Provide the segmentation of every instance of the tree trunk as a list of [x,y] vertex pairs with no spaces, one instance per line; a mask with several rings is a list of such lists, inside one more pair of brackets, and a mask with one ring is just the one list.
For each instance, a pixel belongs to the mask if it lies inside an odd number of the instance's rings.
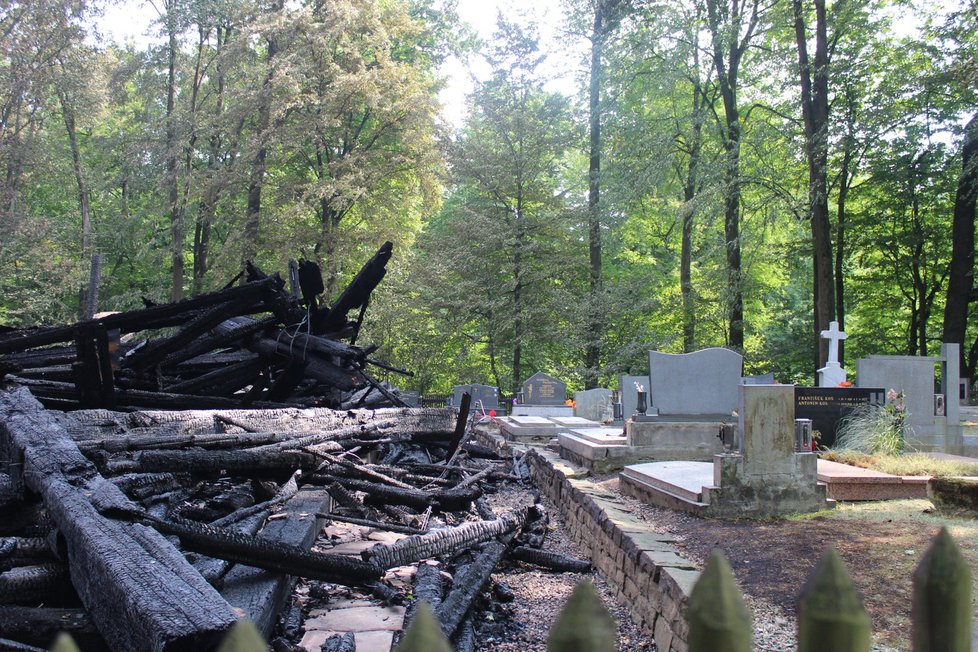
[[600,93],[603,71],[601,60],[605,35],[602,23],[603,15],[602,1],[595,5],[593,29],[591,37],[591,62],[589,92],[589,126],[590,136],[588,214],[590,295],[587,312],[587,340],[585,348],[585,390],[597,387],[600,359],[600,339],[603,331],[602,308],[602,255],[600,197],[601,133],[601,112]]
[[514,277],[513,300],[514,334],[512,372],[511,388],[513,397],[520,393],[522,373],[521,369],[522,361],[522,350],[524,325],[523,320],[523,269],[522,250],[525,234],[523,230],[521,208],[518,208],[516,218],[516,234],[513,257],[513,273]]
[[178,48],[176,18],[177,0],[168,0],[166,17],[168,38],[168,71],[166,113],[166,184],[168,192],[168,204],[170,216],[171,246],[171,301],[176,302],[183,298],[184,267],[183,258],[183,244],[185,233],[182,211],[180,210],[177,171],[177,156],[175,102],[177,81],[176,76],[176,61]]
[[965,357],[965,341],[969,306],[974,288],[975,254],[974,246],[975,236],[976,199],[978,199],[978,113],[976,113],[966,126],[961,158],[962,166],[956,193],[951,237],[952,248],[943,325],[943,339],[945,343],[961,343],[963,376],[973,377],[976,371],[971,356]]
[[691,80],[693,84],[693,130],[688,152],[689,158],[686,171],[686,177],[683,183],[682,235],[680,267],[680,278],[683,318],[683,352],[692,352],[695,346],[695,301],[692,286],[691,272],[693,227],[695,220],[695,210],[692,203],[697,191],[698,174],[702,145],[702,129],[705,116],[705,98],[699,78],[699,56],[698,43],[694,43],[693,53],[695,78]]
[[[243,261],[254,260],[257,254],[260,234],[262,194],[268,148],[271,105],[271,87],[274,74],[274,59],[277,52],[277,46],[274,38],[267,38],[267,64],[268,68],[259,100],[258,117],[255,135],[257,146],[252,162],[248,187],[242,256]],[[275,3],[274,11],[280,11],[284,3],[282,0]]]
[[828,126],[828,57],[827,20],[824,0],[814,0],[816,16],[816,46],[813,69],[808,55],[807,36],[802,0],[793,0],[796,40],[798,54],[802,109],[804,121],[809,172],[809,210],[811,225],[813,252],[813,326],[815,369],[821,368],[827,360],[828,342],[821,338],[821,331],[827,329],[835,314],[835,291],[830,223],[829,219],[827,182]]
[[740,170],[741,124],[737,98],[739,67],[759,22],[759,10],[757,2],[749,8],[749,16],[744,13],[748,8],[735,1],[728,6],[724,0],[707,0],[708,22],[712,40],[712,55],[724,108],[724,120],[721,131],[726,156],[724,210],[724,236],[726,248],[727,280],[728,346],[742,352],[744,345],[743,285],[740,233]]
[[58,94],[61,105],[63,118],[67,132],[72,159],[72,163],[78,192],[82,226],[82,255],[85,259],[91,254],[92,246],[92,232],[90,202],[90,194],[83,170],[80,149],[78,142],[74,111],[70,104],[67,96],[62,90]]

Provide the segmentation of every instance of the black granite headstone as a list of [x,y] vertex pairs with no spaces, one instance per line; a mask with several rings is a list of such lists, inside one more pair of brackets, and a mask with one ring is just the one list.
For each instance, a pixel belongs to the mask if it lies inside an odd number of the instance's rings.
[[539,371],[522,384],[522,404],[527,405],[547,406],[552,405],[564,405],[566,400],[566,383],[565,383]]
[[868,404],[883,405],[885,398],[883,388],[830,387],[807,387],[795,386],[795,419],[812,419],[812,431],[818,431],[819,435],[818,443],[820,447],[831,447],[834,443],[841,420],[852,410],[858,406]]

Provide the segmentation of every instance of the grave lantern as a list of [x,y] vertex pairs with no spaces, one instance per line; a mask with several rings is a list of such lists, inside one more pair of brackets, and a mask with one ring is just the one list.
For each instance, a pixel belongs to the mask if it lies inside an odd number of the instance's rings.
[[738,428],[737,424],[731,423],[722,423],[720,426],[718,436],[720,439],[725,453],[740,453],[740,448],[738,438]]
[[618,390],[612,390],[611,400],[613,412],[613,418],[615,421],[619,421],[623,419],[623,406],[621,398],[621,392]]
[[797,452],[812,452],[812,419],[795,419],[795,439]]

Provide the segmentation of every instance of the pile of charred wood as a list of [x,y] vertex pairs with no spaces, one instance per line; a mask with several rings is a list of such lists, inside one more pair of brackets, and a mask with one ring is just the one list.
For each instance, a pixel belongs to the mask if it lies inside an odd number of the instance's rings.
[[[418,569],[412,594],[431,603],[445,633],[461,642],[471,630],[472,607],[493,570],[504,557],[581,573],[589,564],[542,551],[547,516],[533,502],[492,510],[485,496],[508,484],[528,481],[523,467],[471,442],[466,400],[460,410],[399,408],[340,410],[320,408],[123,412],[98,409],[62,413],[45,409],[25,387],[0,390],[0,640],[0,649],[32,650],[49,644],[54,631],[68,630],[84,650],[211,650],[237,618],[250,617],[278,651],[296,649],[286,638],[275,639],[277,622],[297,577],[359,588],[396,603],[408,597],[383,580],[386,571],[432,558],[442,559],[455,576],[451,590],[443,589],[444,575],[424,564]],[[404,539],[367,548],[359,558],[318,551],[313,544],[329,520],[405,534]]]
[[[0,380],[6,376],[29,388],[46,406],[57,409],[100,408],[126,410],[151,408],[184,409],[309,406],[342,407],[403,404],[395,391],[373,379],[365,370],[369,363],[400,372],[369,357],[377,348],[355,346],[371,294],[386,273],[393,246],[388,242],[366,263],[356,277],[331,305],[319,305],[324,283],[314,263],[290,263],[289,288],[278,274],[270,276],[248,263],[241,285],[236,277],[225,289],[171,304],[147,305],[146,309],[107,314],[71,325],[0,330]],[[146,331],[153,338],[136,338]]]

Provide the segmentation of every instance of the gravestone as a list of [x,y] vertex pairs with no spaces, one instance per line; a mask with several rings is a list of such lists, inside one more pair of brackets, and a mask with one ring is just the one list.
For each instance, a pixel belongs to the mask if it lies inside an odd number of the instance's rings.
[[715,517],[772,516],[788,513],[817,511],[835,505],[826,496],[826,486],[817,481],[817,456],[809,451],[797,453],[795,435],[794,387],[790,385],[738,385],[738,450],[714,455],[713,463],[684,461],[647,463],[626,467],[620,475],[620,487],[624,493],[662,505]]
[[856,376],[859,387],[882,387],[886,391],[892,389],[904,394],[903,400],[907,413],[905,424],[911,427],[921,427],[934,426],[935,366],[939,360],[935,357],[922,356],[873,355],[858,360]]
[[838,358],[839,342],[848,338],[847,334],[839,330],[837,321],[831,321],[828,329],[821,331],[821,338],[830,340],[826,366],[818,370],[820,387],[838,387],[847,381],[847,372],[841,366]]
[[654,351],[649,352],[650,391],[651,403],[663,415],[728,415],[737,408],[738,395],[743,369],[743,356],[729,349],[714,347],[684,354],[673,354]]
[[535,406],[555,406],[564,405],[566,400],[566,383],[559,380],[542,372],[537,372],[523,383],[521,404]]
[[868,404],[883,405],[885,394],[883,388],[853,387],[809,387],[795,386],[795,417],[801,419],[811,419],[812,429],[819,432],[818,446],[831,447],[834,443],[841,420],[858,406]]
[[459,407],[461,404],[462,394],[468,392],[471,397],[471,409],[478,410],[490,410],[499,408],[499,391],[497,387],[481,384],[470,384],[466,385],[457,385],[453,387],[453,393],[451,399],[450,406]]
[[600,423],[612,418],[611,397],[612,393],[610,389],[599,388],[589,390],[579,391],[575,393],[575,405],[574,412],[576,416]]
[[740,383],[749,385],[762,384],[775,384],[775,377],[774,372],[769,372],[764,374],[743,376]]

